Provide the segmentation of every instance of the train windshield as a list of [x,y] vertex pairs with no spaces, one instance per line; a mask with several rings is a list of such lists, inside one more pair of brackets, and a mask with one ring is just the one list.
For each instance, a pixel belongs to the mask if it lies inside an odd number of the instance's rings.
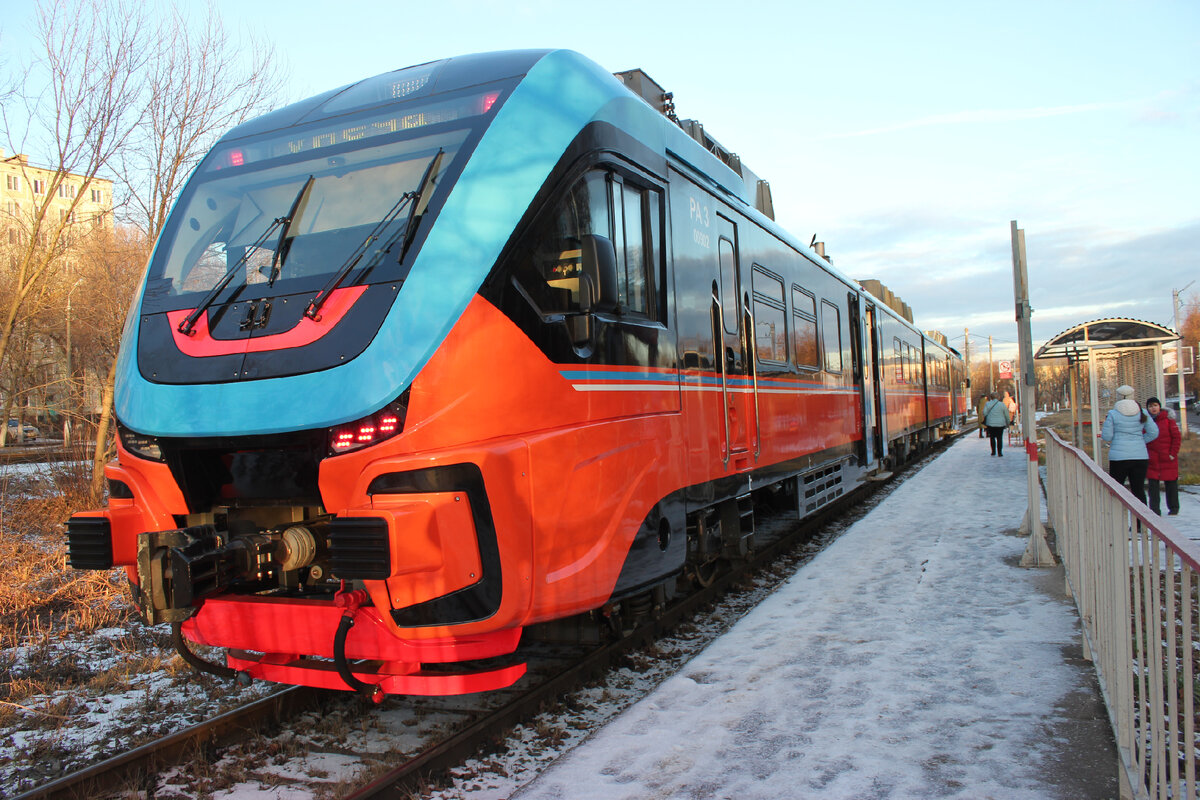
[[[498,92],[476,93],[455,99],[426,102],[419,107],[347,118],[220,146],[207,157],[181,198],[151,266],[146,298],[154,305],[184,305],[198,293],[209,293],[232,271],[229,290],[242,288],[243,296],[292,293],[318,288],[353,261],[346,284],[403,279],[399,257],[407,226],[418,201],[405,199],[405,193],[415,193],[440,151],[443,155],[427,181],[423,198],[445,196],[436,190],[457,176],[477,122],[495,103]],[[179,295],[189,295],[188,300],[170,301]]]

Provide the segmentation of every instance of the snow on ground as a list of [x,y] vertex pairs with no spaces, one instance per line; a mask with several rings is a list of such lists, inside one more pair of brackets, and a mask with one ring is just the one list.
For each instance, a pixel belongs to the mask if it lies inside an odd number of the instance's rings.
[[745,618],[672,677],[514,795],[523,799],[570,798],[736,797],[740,798],[1038,798],[1055,796],[1039,772],[1039,756],[1053,749],[1049,734],[1056,705],[1087,676],[1063,661],[1062,646],[1078,635],[1074,609],[1036,589],[1037,572],[1017,567],[1026,539],[1012,534],[1024,511],[1025,460],[1019,450],[1002,459],[990,457],[984,441],[967,436],[908,481]]

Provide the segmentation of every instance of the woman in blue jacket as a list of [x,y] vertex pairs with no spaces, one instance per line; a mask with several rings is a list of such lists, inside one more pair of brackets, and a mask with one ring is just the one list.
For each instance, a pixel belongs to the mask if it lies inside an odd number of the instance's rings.
[[1127,384],[1116,389],[1120,399],[1106,417],[1102,429],[1101,439],[1109,444],[1109,473],[1119,483],[1123,484],[1127,479],[1132,494],[1145,505],[1146,499],[1144,484],[1148,467],[1149,455],[1146,445],[1157,437],[1159,432],[1158,426],[1132,397],[1134,390]]

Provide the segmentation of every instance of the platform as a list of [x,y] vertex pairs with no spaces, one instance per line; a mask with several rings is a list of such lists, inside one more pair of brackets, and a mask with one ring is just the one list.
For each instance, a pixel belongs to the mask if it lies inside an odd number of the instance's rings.
[[1027,540],[1016,532],[1025,509],[1026,463],[1022,449],[991,458],[988,442],[967,434],[895,491],[770,597],[664,684],[612,721],[513,796],[523,798],[800,798],[1117,798],[1118,791],[1115,747],[1090,663],[1081,658],[1075,607],[1063,593],[1062,569],[1021,569],[1018,564]]

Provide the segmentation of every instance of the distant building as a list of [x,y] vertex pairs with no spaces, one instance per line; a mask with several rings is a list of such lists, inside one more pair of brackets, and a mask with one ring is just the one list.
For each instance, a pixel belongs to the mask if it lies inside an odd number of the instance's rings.
[[106,226],[111,228],[113,224],[113,185],[111,181],[94,177],[84,189],[84,177],[68,173],[55,187],[56,171],[31,165],[26,154],[8,156],[0,147],[0,225],[4,230],[0,243],[17,244],[29,229],[35,211],[49,201],[47,221],[52,225],[64,219],[73,225]]
[[[98,227],[113,230],[113,182],[95,177],[87,182],[83,176],[31,165],[26,154],[8,155],[0,148],[0,258],[17,259],[27,241],[36,214],[44,208],[44,221],[38,237],[43,245],[49,244],[51,232],[64,222],[68,225],[58,244],[68,245],[79,236]],[[40,334],[35,334],[27,341],[23,367],[27,376],[11,414],[40,424],[44,438],[62,434],[62,413],[68,409],[90,415],[98,409],[103,378],[75,369],[74,389],[67,368],[68,361],[61,345]],[[72,260],[67,252],[57,264],[56,271],[70,273]],[[69,343],[70,309],[69,290],[65,321]],[[0,411],[9,405],[0,386]]]

